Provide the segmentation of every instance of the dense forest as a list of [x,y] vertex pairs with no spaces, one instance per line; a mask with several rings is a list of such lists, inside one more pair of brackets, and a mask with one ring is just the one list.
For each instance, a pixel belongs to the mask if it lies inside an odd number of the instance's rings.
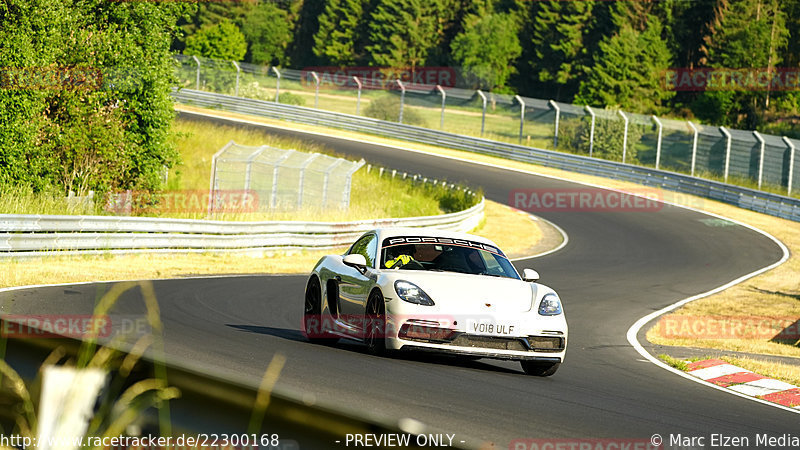
[[[715,124],[785,133],[797,128],[799,99],[796,70],[800,65],[800,0],[672,0],[600,1],[458,0],[256,0],[237,2],[202,3],[192,17],[180,23],[185,35],[173,43],[174,50],[190,54],[302,69],[311,66],[373,66],[416,70],[420,67],[450,67],[458,69],[461,86],[590,105],[619,107],[629,111],[688,117]],[[674,67],[682,70],[713,69],[755,69],[745,74],[779,76],[791,86],[766,87],[749,83],[738,89],[677,89],[665,81]]]

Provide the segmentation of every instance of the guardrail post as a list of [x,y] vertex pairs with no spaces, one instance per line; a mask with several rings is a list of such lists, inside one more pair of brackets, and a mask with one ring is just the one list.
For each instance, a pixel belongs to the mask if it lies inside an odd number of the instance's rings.
[[593,148],[594,136],[596,120],[596,115],[592,109],[592,108],[587,105],[586,104],[585,108],[591,116],[590,134],[589,151],[589,156],[592,157]]
[[627,145],[628,131],[629,121],[627,116],[622,110],[618,110],[618,114],[624,119],[624,127],[623,144],[622,163],[625,163],[626,159]]
[[192,57],[196,63],[197,66],[196,71],[196,90],[200,90],[200,72],[201,64],[199,60],[196,55],[195,57],[194,54]]
[[687,121],[688,125],[692,128],[693,132],[692,157],[691,155],[691,176],[695,176],[696,159],[698,138],[699,132],[696,126],[690,121]]
[[441,113],[440,118],[440,129],[444,130],[443,129],[444,121],[444,116],[446,101],[446,94],[442,87],[440,85],[436,85],[436,89],[441,93],[442,97]]
[[788,137],[784,136],[782,138],[789,148],[790,150],[789,170],[788,179],[787,196],[790,196],[791,194],[793,182],[793,177],[795,157],[795,153],[796,149],[795,146]]
[[720,127],[720,131],[725,135],[727,139],[726,146],[726,152],[724,170],[724,182],[727,183],[729,172],[730,157],[732,136],[725,127]]
[[485,95],[481,90],[477,90],[477,94],[481,97],[482,101],[482,111],[481,132],[481,136],[482,138],[484,134],[485,124],[485,120],[487,103],[487,99]]
[[279,103],[280,86],[281,74],[277,67],[273,66],[272,71],[276,74],[277,78],[275,101],[277,103]]
[[400,81],[402,80],[397,79],[396,81],[399,86],[401,89],[401,94],[399,111],[399,115],[398,122],[402,124],[403,123],[403,119],[404,99],[406,90],[404,84]]
[[233,64],[237,71],[235,89],[235,96],[239,96],[240,75],[240,67],[236,61],[232,61]]
[[320,80],[317,73],[313,71],[311,73],[315,81],[315,100],[314,107],[318,109],[318,98],[319,90]]
[[753,131],[753,134],[759,142],[760,144],[759,171],[758,169],[758,189],[760,190],[762,187],[762,182],[763,172],[765,153],[765,141],[761,135],[757,131]]
[[554,128],[554,150],[557,149],[558,143],[559,120],[560,118],[560,109],[556,103],[553,99],[549,100],[549,104],[554,108],[556,112]]
[[662,136],[663,126],[660,120],[653,114],[652,119],[656,124],[658,128],[657,143],[655,165],[655,169],[659,169],[662,145]]
[[520,121],[519,138],[519,142],[521,145],[523,135],[524,127],[525,105],[523,98],[516,94],[514,98],[520,103],[521,110],[520,113]]
[[358,90],[357,91],[357,100],[356,111],[356,115],[360,115],[360,105],[362,89],[362,84],[358,77],[354,76],[353,75],[353,79],[357,85]]

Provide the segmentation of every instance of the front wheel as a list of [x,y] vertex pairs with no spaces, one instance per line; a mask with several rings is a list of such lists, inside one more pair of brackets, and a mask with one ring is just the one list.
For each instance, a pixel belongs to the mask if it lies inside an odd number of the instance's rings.
[[523,371],[528,375],[538,376],[545,377],[555,374],[559,367],[561,363],[545,363],[537,361],[528,361],[524,360],[520,361]]
[[384,299],[380,291],[376,290],[371,293],[367,304],[366,313],[366,319],[365,342],[369,353],[375,355],[385,355],[387,351],[385,339],[386,326],[385,307]]
[[313,343],[332,345],[336,343],[338,339],[323,330],[322,309],[322,298],[319,280],[315,276],[309,279],[306,289],[303,324],[303,332],[308,340]]

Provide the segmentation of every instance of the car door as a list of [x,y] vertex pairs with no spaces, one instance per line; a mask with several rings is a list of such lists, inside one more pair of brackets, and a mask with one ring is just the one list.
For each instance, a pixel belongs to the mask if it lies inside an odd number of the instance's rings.
[[367,262],[367,269],[363,272],[354,267],[344,266],[340,274],[339,287],[339,295],[340,319],[361,329],[361,318],[364,313],[370,290],[374,282],[374,270],[377,253],[378,242],[376,234],[368,234],[359,239],[346,254],[361,254]]

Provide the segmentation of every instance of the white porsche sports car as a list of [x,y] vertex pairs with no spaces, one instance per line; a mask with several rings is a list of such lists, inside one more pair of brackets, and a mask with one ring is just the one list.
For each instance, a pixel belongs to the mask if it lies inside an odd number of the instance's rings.
[[560,299],[552,289],[538,283],[538,273],[526,268],[521,276],[499,248],[489,240],[468,234],[435,230],[394,228],[369,231],[359,238],[344,255],[326,255],[314,267],[306,286],[303,331],[311,342],[332,343],[341,338],[364,340],[370,353],[379,354],[400,350],[431,351],[481,358],[519,360],[526,374],[548,376],[555,373],[565,356],[568,329]]

